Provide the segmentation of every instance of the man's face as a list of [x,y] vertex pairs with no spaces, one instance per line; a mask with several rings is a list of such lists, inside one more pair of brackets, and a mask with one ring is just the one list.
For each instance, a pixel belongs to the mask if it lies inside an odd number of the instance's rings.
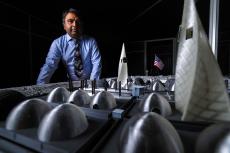
[[79,38],[80,36],[80,21],[79,17],[75,14],[70,12],[70,13],[67,14],[64,21],[64,28],[67,33],[72,37],[75,38]]

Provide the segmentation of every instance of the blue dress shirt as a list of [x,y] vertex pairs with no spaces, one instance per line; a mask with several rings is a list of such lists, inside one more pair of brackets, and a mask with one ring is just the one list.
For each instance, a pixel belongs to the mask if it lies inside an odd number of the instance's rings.
[[[64,63],[69,73],[72,80],[89,79],[93,80],[95,79],[99,79],[101,71],[101,58],[99,49],[96,42],[94,38],[86,36],[83,36],[78,40],[72,38],[67,34],[65,34],[58,38],[53,41],[47,56],[46,59],[45,63],[41,69],[40,73],[37,80],[37,84],[42,84],[49,83],[50,79],[57,68],[60,60]],[[74,65],[75,45],[75,41],[79,41],[80,46],[80,50],[83,63],[83,74],[81,78],[77,77],[74,71]]]

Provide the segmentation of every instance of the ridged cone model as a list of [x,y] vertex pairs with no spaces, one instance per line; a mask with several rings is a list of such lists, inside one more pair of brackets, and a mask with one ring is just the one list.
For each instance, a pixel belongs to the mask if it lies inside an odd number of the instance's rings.
[[215,122],[222,121],[230,121],[230,106],[229,99],[221,72],[217,62],[213,54],[206,35],[198,15],[195,5],[194,0],[185,0],[181,27],[180,33],[177,63],[176,70],[175,94],[176,108],[183,113],[182,120],[189,121],[211,121]]

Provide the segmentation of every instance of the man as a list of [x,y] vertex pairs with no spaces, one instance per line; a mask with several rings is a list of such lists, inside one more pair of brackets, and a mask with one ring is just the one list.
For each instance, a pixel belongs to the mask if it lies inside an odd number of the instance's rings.
[[44,84],[49,82],[53,74],[58,67],[58,63],[62,60],[68,72],[70,78],[73,80],[92,79],[90,80],[99,79],[101,71],[101,58],[98,46],[95,39],[87,36],[82,35],[80,18],[77,10],[71,8],[63,12],[63,24],[66,34],[61,36],[53,41],[51,45],[50,49],[46,58],[46,61],[41,70],[37,80],[37,84]]

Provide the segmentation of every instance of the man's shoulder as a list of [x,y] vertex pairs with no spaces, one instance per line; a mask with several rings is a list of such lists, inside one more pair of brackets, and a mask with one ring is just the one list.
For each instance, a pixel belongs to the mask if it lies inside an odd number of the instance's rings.
[[54,41],[63,41],[67,39],[66,34],[65,34],[63,35],[62,35],[56,38]]
[[95,38],[91,36],[87,35],[83,35],[82,38],[84,41],[95,41]]
[[63,36],[60,36],[54,39],[53,42],[54,43],[58,45],[61,45],[66,43],[67,42],[67,38],[66,35],[61,35]]

